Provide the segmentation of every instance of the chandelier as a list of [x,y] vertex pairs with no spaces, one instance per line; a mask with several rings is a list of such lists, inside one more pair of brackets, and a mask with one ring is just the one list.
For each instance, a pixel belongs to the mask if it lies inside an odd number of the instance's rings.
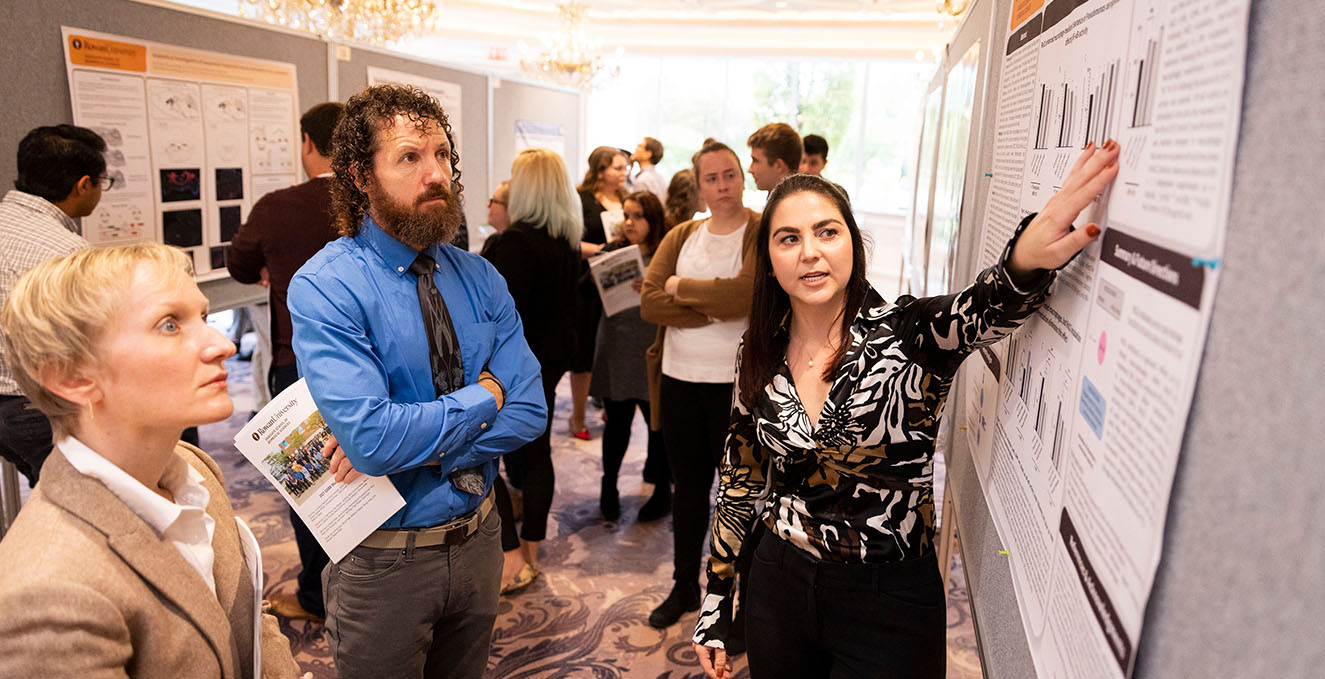
[[271,23],[288,27],[292,29],[310,31],[332,40],[382,45],[408,37],[416,36],[432,29],[436,7],[434,0],[240,0],[242,15],[260,17]]
[[[620,69],[618,64],[609,62],[602,56],[602,40],[589,37],[585,28],[587,7],[575,0],[567,4],[558,5],[562,31],[553,38],[544,33],[540,37],[540,46],[536,54],[521,40],[519,44],[521,68],[536,79],[587,90],[617,75]],[[618,59],[623,51],[623,47],[618,47],[615,55]]]
[[959,16],[966,11],[971,3],[971,0],[940,0],[937,4],[937,11],[941,14],[947,14],[954,17]]

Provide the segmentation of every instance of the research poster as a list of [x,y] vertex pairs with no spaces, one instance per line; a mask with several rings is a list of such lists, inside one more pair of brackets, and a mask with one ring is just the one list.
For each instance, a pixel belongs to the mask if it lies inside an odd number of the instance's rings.
[[191,49],[69,27],[61,27],[74,123],[97,131],[107,143],[107,174],[114,180],[94,212],[83,220],[84,237],[95,246],[155,240],[190,252],[199,278],[209,278],[224,272],[226,248],[256,200],[266,192],[295,184],[299,176],[299,153],[297,83],[295,65]]
[[994,158],[979,259],[981,267],[993,264],[1022,216],[1040,209],[1056,190],[1085,145],[1117,138],[1122,146],[1120,173],[1110,190],[1076,222],[1097,221],[1104,235],[1061,272],[1050,300],[1022,329],[963,365],[963,425],[991,513],[1006,551],[1032,657],[1040,678],[1117,678],[1131,675],[1147,602],[1160,558],[1167,507],[1219,276],[1239,124],[1250,0],[1014,0],[1008,19],[1009,33],[996,100]]
[[462,89],[460,84],[443,81],[407,73],[370,66],[367,70],[367,77],[369,86],[386,84],[407,85],[418,87],[438,101],[446,114],[450,125],[457,153],[464,159],[462,136]]

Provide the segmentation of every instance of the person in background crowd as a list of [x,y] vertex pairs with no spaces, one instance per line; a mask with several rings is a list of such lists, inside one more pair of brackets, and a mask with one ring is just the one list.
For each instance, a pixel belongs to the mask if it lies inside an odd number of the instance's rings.
[[644,190],[651,191],[661,202],[666,200],[667,183],[657,171],[656,166],[662,159],[664,155],[663,144],[653,137],[645,137],[630,156],[630,160],[639,166],[634,176],[628,178],[627,187],[632,192]]
[[[625,196],[624,185],[628,172],[628,161],[625,152],[613,147],[599,146],[592,151],[588,160],[589,167],[582,182],[577,188],[582,208],[584,230],[581,243],[582,256],[586,259],[600,250],[623,219],[621,215],[622,201]],[[577,312],[578,321],[577,334],[578,350],[570,366],[571,376],[572,410],[569,425],[571,435],[584,441],[591,438],[585,419],[585,410],[592,374],[594,340],[601,311],[601,304],[595,291],[592,296],[581,294]]]
[[[774,189],[758,228],[754,301],[737,368],[737,388],[713,521],[707,597],[692,641],[703,667],[712,679],[729,676],[725,649],[737,555],[751,528],[761,520],[768,530],[755,549],[741,604],[749,620],[749,670],[756,677],[874,677],[886,667],[888,676],[940,679],[945,676],[946,607],[935,547],[932,467],[940,414],[957,368],[968,354],[1011,333],[1045,302],[1056,272],[1101,233],[1095,223],[1073,230],[1072,221],[1117,175],[1119,146],[1111,141],[1098,150],[1090,143],[1043,211],[1023,219],[996,264],[978,274],[972,286],[952,295],[887,303],[867,284],[864,243],[845,196],[824,179],[797,174]],[[755,502],[768,489],[760,514]]]
[[648,351],[651,405],[655,424],[661,424],[675,488],[673,501],[674,545],[674,585],[668,596],[650,615],[649,624],[662,629],[700,606],[699,575],[701,554],[708,523],[712,483],[728,425],[737,346],[747,325],[753,281],[754,235],[760,215],[743,206],[744,179],[738,155],[723,143],[712,141],[700,148],[694,169],[701,193],[713,216],[677,225],[664,237],[648,269],[641,295],[641,319],[659,325],[657,338]]
[[39,483],[0,546],[0,677],[254,677],[255,653],[261,652],[261,677],[296,677],[299,672],[276,619],[255,606],[256,583],[250,572],[262,572],[257,541],[229,504],[219,466],[206,453],[179,440],[184,428],[224,420],[233,413],[224,361],[236,351],[233,343],[205,323],[209,304],[192,279],[192,262],[182,250],[159,244],[138,244],[101,249],[86,249],[38,264],[18,281],[3,310],[6,350],[16,380],[33,404],[49,417],[56,441]]
[[[602,439],[603,471],[600,498],[600,510],[605,520],[614,521],[620,517],[620,502],[617,484],[620,469],[629,444],[634,414],[637,407],[647,422],[650,416],[649,393],[645,354],[657,335],[657,325],[642,320],[638,306],[601,318],[598,329],[593,376],[589,393],[603,399],[606,422]],[[653,192],[642,190],[627,196],[623,204],[624,218],[621,237],[608,243],[603,253],[636,244],[646,269],[666,231],[662,205]],[[665,516],[671,509],[671,483],[662,432],[649,427],[647,453],[643,474],[645,482],[655,485],[652,494],[639,511],[639,521],[648,522]],[[634,281],[636,291],[642,289],[642,278]],[[587,287],[593,287],[593,282],[586,277]]]
[[754,178],[758,190],[770,191],[783,179],[797,172],[800,165],[802,154],[802,144],[798,133],[790,126],[785,123],[769,123],[751,134],[746,143],[750,148],[751,162],[749,168],[750,175]]
[[509,198],[509,181],[502,181],[494,191],[487,204],[488,214],[488,224],[495,230],[485,241],[479,254],[485,257],[488,250],[497,240],[496,236],[504,231],[510,224],[510,218],[508,210]]
[[810,134],[803,138],[803,153],[799,168],[799,173],[817,176],[821,176],[827,162],[829,146],[826,139],[820,135]]
[[505,456],[522,473],[523,517],[518,541],[515,536],[514,512],[509,498],[503,498],[505,484],[498,485],[498,508],[502,518],[504,561],[502,575],[502,593],[518,590],[530,584],[539,574],[539,545],[546,535],[547,521],[553,497],[555,478],[551,456],[550,427],[557,386],[576,352],[576,318],[564,311],[577,305],[576,285],[582,263],[578,244],[582,227],[581,216],[562,159],[550,149],[532,148],[523,150],[512,163],[508,206],[512,225],[493,237],[484,255],[502,275],[522,321],[524,335],[541,368],[542,385],[548,413],[547,425],[536,439]]
[[528,346],[505,282],[486,260],[449,244],[461,222],[459,160],[448,119],[438,102],[417,88],[380,84],[352,96],[333,137],[333,210],[342,236],[309,260],[291,281],[289,297],[296,357],[313,399],[338,442],[329,471],[339,483],[361,473],[388,477],[406,504],[324,574],[329,645],[340,679],[447,677],[478,679],[485,672],[498,605],[501,568],[500,521],[489,498],[500,456],[538,437],[546,428],[547,410],[539,379],[539,364]]
[[669,183],[666,194],[665,213],[665,228],[669,229],[683,222],[690,221],[701,208],[701,201],[693,169],[687,168],[676,172]]
[[[332,136],[345,108],[340,102],[326,102],[310,108],[300,119],[302,141],[300,149],[301,164],[309,180],[299,185],[266,194],[255,203],[246,221],[232,240],[226,259],[226,266],[232,277],[239,283],[260,283],[269,287],[272,337],[272,365],[265,378],[271,395],[279,394],[299,379],[292,341],[293,332],[287,300],[290,281],[303,264],[337,236],[330,205]],[[272,610],[280,616],[293,619],[326,617],[322,588],[322,572],[329,560],[318,541],[292,507],[289,512],[301,564],[295,594],[272,594]]]
[[[74,220],[91,214],[105,191],[113,187],[114,180],[106,176],[105,141],[87,128],[65,125],[37,127],[27,133],[18,146],[16,186],[0,202],[0,307],[21,275],[41,262],[88,246]],[[0,346],[0,456],[13,463],[33,487],[38,481],[40,470],[52,448],[52,431],[48,418],[24,397]]]

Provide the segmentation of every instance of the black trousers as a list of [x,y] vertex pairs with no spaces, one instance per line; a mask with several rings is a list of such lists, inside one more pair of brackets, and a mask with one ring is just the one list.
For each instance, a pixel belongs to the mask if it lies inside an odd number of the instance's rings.
[[[297,578],[296,597],[303,609],[320,617],[325,617],[322,572],[329,562],[329,558],[310,530],[291,507],[289,514],[299,554],[301,568]],[[296,365],[273,365],[268,372],[268,387],[273,397],[299,380]]]
[[709,534],[712,491],[717,465],[721,458],[730,415],[733,383],[696,383],[679,380],[663,375],[660,386],[660,402],[664,439],[668,460],[675,486],[673,502],[674,554],[674,579],[679,583],[697,585],[704,542]]
[[753,555],[745,610],[747,617],[747,655],[752,679],[817,678],[943,679],[946,661],[946,610],[942,582],[934,552],[913,560],[884,564],[844,564],[818,560],[771,533],[764,535]]
[[16,395],[2,395],[0,399],[0,456],[9,461],[27,478],[30,487],[37,484],[40,468],[53,448],[53,436],[50,422],[46,415],[32,407],[27,397]]
[[[565,362],[541,362],[542,383],[548,411],[547,425],[539,437],[503,457],[508,458],[515,456],[523,477],[523,517],[518,537],[528,541],[540,541],[546,538],[547,519],[550,512],[555,485],[555,475],[551,457],[550,430],[555,404],[555,389],[566,370]],[[503,550],[510,552],[515,521],[509,495],[503,487],[494,498],[502,521]]]
[[[603,480],[605,485],[615,486],[629,443],[635,411],[639,410],[647,423],[650,417],[650,405],[648,401],[636,399],[618,400],[603,398],[606,421],[602,438],[603,470]],[[663,484],[671,482],[662,432],[649,429],[646,458],[642,479],[651,484]]]

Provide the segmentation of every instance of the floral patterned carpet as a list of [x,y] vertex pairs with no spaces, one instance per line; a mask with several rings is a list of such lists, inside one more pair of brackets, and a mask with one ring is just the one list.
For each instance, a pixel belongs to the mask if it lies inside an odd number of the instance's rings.
[[[623,504],[620,522],[604,522],[598,512],[598,491],[601,472],[601,420],[598,410],[589,410],[593,441],[577,441],[566,434],[569,409],[568,382],[563,380],[552,441],[557,483],[547,539],[542,546],[542,575],[530,588],[502,599],[486,678],[490,679],[577,678],[612,679],[634,677],[665,679],[700,679],[703,675],[688,641],[698,613],[690,613],[668,630],[655,630],[646,623],[649,612],[669,593],[671,568],[671,537],[668,519],[639,524],[633,519],[652,488],[642,482],[644,423],[638,418],[619,484]],[[232,446],[233,436],[247,419],[254,400],[249,363],[230,360],[230,385],[237,412],[227,421],[201,428],[201,444],[222,466],[230,498],[238,514],[248,522],[262,545],[267,592],[292,592],[299,565],[285,501]],[[982,676],[960,564],[954,561],[948,601],[948,677],[961,679]],[[281,621],[300,665],[317,679],[332,679],[335,674],[320,623]],[[749,679],[743,656],[734,660],[735,679]],[[942,466],[936,464],[936,487],[942,488]]]

